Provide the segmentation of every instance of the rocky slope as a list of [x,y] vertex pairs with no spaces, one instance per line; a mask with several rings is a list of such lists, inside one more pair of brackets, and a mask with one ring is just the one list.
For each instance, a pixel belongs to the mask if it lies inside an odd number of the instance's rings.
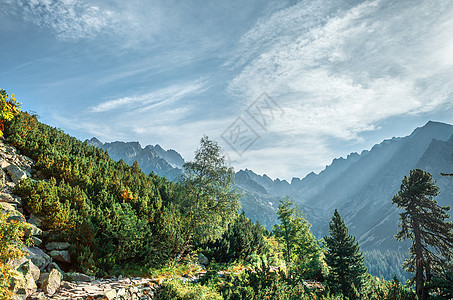
[[148,145],[143,148],[141,146],[138,142],[122,142],[118,141],[109,143],[103,143],[94,137],[86,142],[89,144],[101,148],[107,151],[112,159],[117,160],[123,159],[128,165],[132,165],[136,160],[143,172],[147,174],[153,172],[170,180],[176,180],[182,173],[181,169],[184,163],[182,156],[173,149],[165,150],[158,144],[154,146]]
[[46,242],[47,233],[40,230],[41,220],[28,212],[22,205],[22,199],[13,194],[13,189],[20,180],[30,177],[38,180],[36,172],[33,168],[32,160],[18,153],[15,148],[7,145],[0,141],[0,199],[1,213],[8,215],[8,222],[15,221],[24,221],[28,222],[30,229],[25,233],[32,238],[34,245],[24,249],[26,257],[8,261],[9,265],[16,271],[12,281],[13,291],[17,294],[16,299],[155,299],[157,287],[157,280],[140,278],[118,278],[98,279],[79,273],[62,271],[62,269],[71,270],[71,259],[69,251],[70,244],[66,242]]

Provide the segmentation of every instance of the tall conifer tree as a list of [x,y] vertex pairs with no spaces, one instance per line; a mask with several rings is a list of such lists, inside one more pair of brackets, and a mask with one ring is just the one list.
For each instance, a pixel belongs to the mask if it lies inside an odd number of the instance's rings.
[[367,270],[364,264],[364,260],[363,255],[358,244],[353,236],[349,235],[348,230],[336,209],[334,215],[329,225],[330,236],[325,236],[325,242],[327,250],[325,256],[326,262],[329,267],[329,274],[327,278],[328,283],[334,292],[339,292],[351,299],[358,299],[358,292],[360,291],[363,283],[363,278]]
[[399,225],[400,229],[395,237],[397,240],[412,239],[411,256],[405,263],[408,270],[415,273],[416,293],[420,299],[427,299],[429,295],[426,283],[432,280],[433,273],[441,273],[445,267],[446,263],[452,259],[453,255],[453,222],[445,221],[450,217],[448,213],[450,208],[448,206],[440,207],[434,197],[439,194],[439,189],[434,183],[431,174],[419,169],[410,171],[410,177],[405,176],[402,182],[400,191],[393,197],[392,202],[405,211],[400,214],[401,224]]

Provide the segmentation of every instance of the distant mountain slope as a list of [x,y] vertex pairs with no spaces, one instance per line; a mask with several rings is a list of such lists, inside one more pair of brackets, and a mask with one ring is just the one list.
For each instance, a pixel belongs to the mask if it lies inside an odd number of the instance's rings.
[[149,145],[144,148],[137,142],[122,142],[118,141],[109,143],[103,143],[94,137],[86,142],[89,144],[108,151],[111,158],[118,161],[122,158],[127,164],[132,165],[136,160],[144,173],[148,174],[152,172],[171,180],[177,179],[182,173],[181,171],[184,160],[181,155],[172,149],[168,150],[164,150],[160,145]]
[[[288,195],[294,198],[301,207],[307,218],[313,226],[312,230],[319,238],[327,233],[329,221],[335,208],[339,209],[353,235],[357,237],[362,249],[396,250],[400,248],[407,249],[407,245],[395,241],[393,237],[396,233],[399,222],[397,209],[392,205],[391,200],[394,194],[398,191],[404,176],[409,174],[410,169],[421,168],[431,173],[440,187],[441,194],[438,198],[439,203],[453,205],[453,179],[442,177],[440,172],[453,172],[453,126],[436,122],[428,122],[425,126],[418,128],[409,136],[402,138],[393,138],[376,145],[369,151],[364,151],[360,154],[353,153],[346,158],[334,159],[331,165],[317,175],[312,172],[301,180],[294,177],[290,184],[285,181],[276,180],[272,181],[266,176],[260,176],[249,170],[244,171],[249,174],[247,183],[242,181],[243,177],[238,177],[238,185],[244,189],[253,188],[255,203],[257,198],[266,199]],[[266,209],[275,209],[275,204],[269,205]],[[255,185],[249,180],[255,181],[261,188]],[[262,187],[265,193],[258,193]]]

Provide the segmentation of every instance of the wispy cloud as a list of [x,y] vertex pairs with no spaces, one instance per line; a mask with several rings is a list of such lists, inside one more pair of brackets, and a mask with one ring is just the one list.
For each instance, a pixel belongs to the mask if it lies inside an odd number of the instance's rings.
[[193,96],[206,90],[205,85],[206,83],[203,79],[183,84],[174,85],[164,88],[156,90],[140,95],[129,97],[124,97],[103,102],[89,108],[90,111],[95,113],[104,112],[108,112],[114,110],[120,110],[124,112],[132,111],[145,112],[151,109],[180,100],[180,99]]
[[[273,129],[286,135],[308,132],[345,139],[356,139],[361,132],[375,129],[376,122],[394,116],[431,111],[451,102],[453,74],[448,52],[451,46],[451,38],[445,37],[453,34],[453,2],[440,0],[435,6],[429,1],[404,2],[378,1],[366,1],[354,7],[327,15],[324,10],[320,21],[316,21],[317,9],[330,1],[313,1],[309,4],[301,3],[290,8],[279,11],[269,18],[262,20],[241,39],[239,52],[251,54],[250,63],[245,64],[238,75],[230,83],[229,92],[242,98],[252,100],[264,90],[278,100],[287,113],[286,118],[275,124]],[[441,49],[444,59],[437,59],[436,49]]]

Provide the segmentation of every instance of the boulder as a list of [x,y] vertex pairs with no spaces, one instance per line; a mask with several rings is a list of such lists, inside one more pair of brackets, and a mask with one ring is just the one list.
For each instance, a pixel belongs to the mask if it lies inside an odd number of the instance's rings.
[[29,259],[25,259],[27,260],[24,262],[16,268],[17,271],[22,273],[25,277],[26,276],[30,273],[34,281],[36,281],[39,279],[40,275],[40,271],[38,267]]
[[49,254],[54,260],[66,263],[71,263],[71,260],[69,252],[66,250],[53,250],[49,252]]
[[46,244],[45,248],[49,251],[54,250],[67,250],[69,248],[70,244],[67,242],[52,242],[47,244]]
[[51,272],[40,278],[41,283],[40,287],[46,294],[51,295],[55,294],[55,293],[60,287],[62,277],[61,273],[58,270],[54,269]]
[[42,270],[48,266],[51,261],[51,257],[44,252],[44,251],[39,248],[35,247],[28,247],[25,249],[28,253],[28,258],[31,259],[34,264],[41,270]]
[[110,289],[112,290],[107,290],[109,291],[104,292],[104,296],[109,300],[115,299],[117,297],[117,293],[115,289]]
[[32,300],[45,300],[50,299],[45,296],[44,292],[38,292],[40,293],[36,293],[28,297],[27,299]]
[[35,281],[31,273],[29,273],[25,275],[21,272],[15,271],[11,279],[11,288],[13,292],[20,296],[20,295],[24,295],[25,297],[24,298],[36,292],[37,288]]
[[16,165],[12,164],[8,166],[7,165],[6,170],[10,176],[12,181],[16,184],[22,179],[27,178],[27,174],[21,169]]

